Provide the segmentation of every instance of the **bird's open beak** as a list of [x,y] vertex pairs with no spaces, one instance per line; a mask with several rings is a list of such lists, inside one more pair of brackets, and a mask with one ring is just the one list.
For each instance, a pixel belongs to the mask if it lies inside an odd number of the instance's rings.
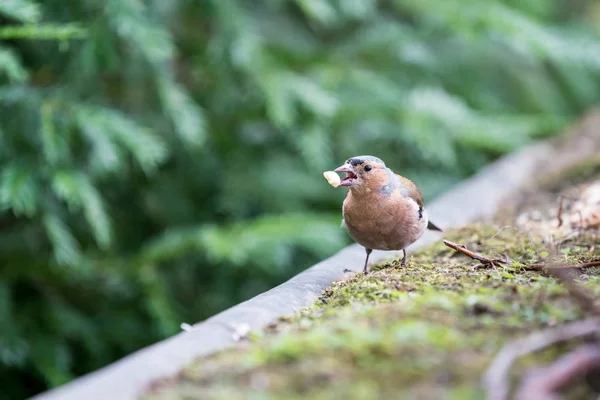
[[350,164],[345,164],[333,170],[336,172],[342,172],[346,173],[346,177],[344,177],[341,181],[340,186],[350,186],[356,183],[356,182],[358,178],[353,168]]

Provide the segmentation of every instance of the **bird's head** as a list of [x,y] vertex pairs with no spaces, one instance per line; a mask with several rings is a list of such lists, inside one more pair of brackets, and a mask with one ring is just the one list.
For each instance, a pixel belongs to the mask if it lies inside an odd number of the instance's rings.
[[348,159],[345,164],[335,169],[334,172],[343,172],[347,174],[341,181],[340,186],[345,186],[353,189],[370,187],[371,188],[376,188],[380,187],[388,182],[388,170],[384,162],[380,159],[376,157],[366,155],[353,157]]

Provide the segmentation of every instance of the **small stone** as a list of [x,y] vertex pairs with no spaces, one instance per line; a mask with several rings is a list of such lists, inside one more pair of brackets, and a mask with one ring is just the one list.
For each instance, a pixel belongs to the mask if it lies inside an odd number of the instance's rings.
[[247,324],[243,323],[241,324],[232,324],[232,328],[234,329],[234,332],[232,336],[233,340],[237,342],[247,337],[247,336],[250,331],[250,326]]
[[186,323],[181,323],[180,326],[180,328],[184,331],[188,332],[192,330],[193,330],[193,328],[190,324]]

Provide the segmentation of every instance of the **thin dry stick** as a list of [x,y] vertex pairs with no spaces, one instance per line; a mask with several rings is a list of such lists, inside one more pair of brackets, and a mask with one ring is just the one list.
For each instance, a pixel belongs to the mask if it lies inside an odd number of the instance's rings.
[[488,394],[488,400],[507,400],[510,388],[509,373],[512,365],[516,359],[524,355],[541,350],[551,345],[579,337],[591,335],[600,331],[600,318],[595,317],[588,319],[575,322],[562,326],[534,333],[520,340],[507,344],[497,355],[483,377],[483,385],[486,389]]
[[507,262],[506,260],[498,259],[493,259],[473,252],[469,250],[463,245],[456,244],[447,240],[443,240],[443,243],[447,246],[471,258],[479,261],[485,265],[495,266],[497,264],[506,264]]
[[540,263],[529,265],[522,268],[529,270],[559,270],[563,269],[584,268],[588,268],[593,267],[600,266],[600,260],[599,260],[578,264],[563,264],[549,265],[544,263]]
[[595,371],[600,369],[600,347],[597,345],[585,345],[563,356],[556,361],[546,367],[537,369],[532,373],[528,374],[514,397],[518,400],[547,399],[558,399],[556,392],[563,390],[585,377],[591,371]]
[[499,230],[491,237],[490,236],[490,240],[495,238],[498,235],[505,229],[507,228],[511,228],[511,226],[509,225],[505,225],[507,226],[504,226]]
[[563,223],[562,214],[563,213],[564,197],[562,196],[560,196],[559,208],[558,209],[557,215],[558,223],[558,227],[561,227]]

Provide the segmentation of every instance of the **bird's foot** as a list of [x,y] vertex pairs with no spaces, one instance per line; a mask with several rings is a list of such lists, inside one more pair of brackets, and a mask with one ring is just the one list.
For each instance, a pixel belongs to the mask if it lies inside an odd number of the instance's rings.
[[407,265],[407,261],[408,257],[406,251],[407,250],[403,250],[403,257],[401,262],[401,266],[404,267]]

